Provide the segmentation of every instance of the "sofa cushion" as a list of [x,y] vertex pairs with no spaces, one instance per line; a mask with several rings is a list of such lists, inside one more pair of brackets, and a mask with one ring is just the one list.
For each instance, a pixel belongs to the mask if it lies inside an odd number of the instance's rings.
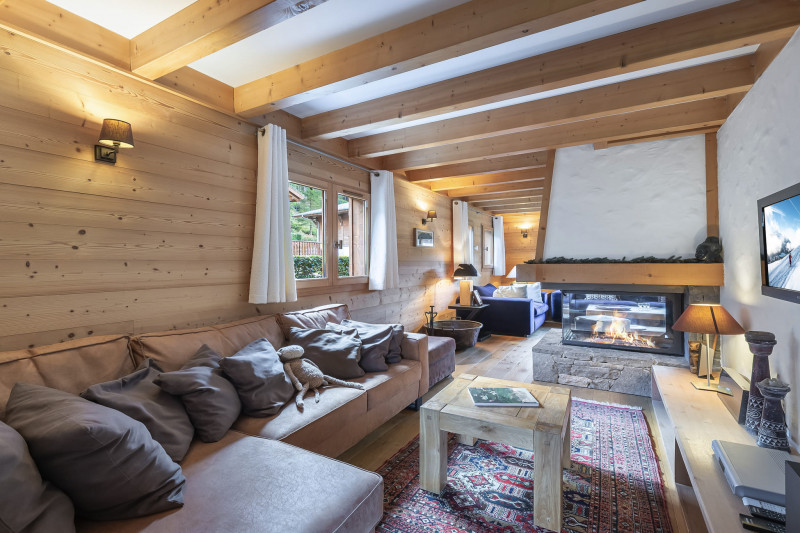
[[291,327],[320,329],[324,329],[327,322],[340,323],[342,320],[350,318],[349,310],[345,304],[332,304],[311,309],[279,314],[277,317],[278,322],[284,334],[285,339],[289,340]]
[[510,286],[501,286],[497,288],[494,292],[492,296],[496,298],[527,298],[527,291],[524,285],[512,285]]
[[519,284],[515,283],[514,286],[519,286],[524,287],[526,293],[526,297],[532,300],[537,303],[543,303],[541,288],[541,282],[535,282],[531,283]]
[[17,384],[12,390],[7,407],[7,423],[23,436],[43,477],[53,482],[71,498],[78,514],[97,520],[106,520],[130,518],[173,509],[182,505],[185,479],[179,466],[172,461],[161,446],[154,441],[143,424],[118,411],[96,404],[72,394],[36,385]]
[[70,500],[64,493],[49,482],[43,481],[35,463],[22,436],[10,426],[0,422],[0,498],[0,531],[11,533],[51,533],[56,531],[68,533],[74,532],[74,508]]
[[273,346],[277,350],[283,345],[285,341],[283,333],[277,321],[277,315],[271,315],[267,316],[256,316],[233,322],[214,326],[226,339],[230,344],[234,353],[240,350],[253,341],[260,338],[266,338]]
[[234,385],[224,376],[219,364],[221,356],[204,344],[193,357],[180,370],[161,374],[154,382],[168,393],[180,397],[199,439],[205,442],[215,442],[221,439],[239,416],[241,409],[241,403]]
[[253,532],[341,533],[372,530],[383,515],[383,484],[380,476],[281,442],[247,436],[236,432],[229,432],[221,442],[210,444],[195,442],[184,461],[184,469],[188,478],[183,509],[146,518],[121,522],[79,522],[78,530],[83,533],[127,533],[147,531],[151,533],[204,532],[248,533]]
[[237,351],[219,330],[213,327],[205,327],[192,329],[156,332],[140,335],[131,339],[131,348],[135,359],[138,364],[148,358],[155,360],[165,373],[180,369],[203,345],[207,345],[218,353],[224,356],[232,355]]
[[41,385],[76,394],[93,384],[114,379],[132,372],[135,366],[128,347],[128,336],[112,335],[111,336],[91,337],[35,348],[5,352],[0,352],[0,418],[14,383],[20,382]]
[[274,414],[293,396],[294,388],[289,378],[285,372],[276,350],[265,337],[254,341],[232,356],[224,358],[220,361],[220,366],[236,387],[242,406],[243,412],[249,416],[264,417]]
[[304,357],[315,363],[324,374],[341,379],[350,379],[362,376],[366,373],[359,365],[362,344],[355,329],[339,332],[322,329],[308,329],[293,327],[290,329],[289,344],[301,346],[304,350]]
[[257,418],[241,416],[232,429],[251,435],[270,439],[281,440],[320,453],[328,453],[332,449],[335,456],[342,451],[335,441],[340,433],[348,424],[355,423],[360,425],[367,410],[367,394],[362,390],[333,386],[320,389],[320,402],[315,402],[312,391],[307,394],[303,412],[299,411],[294,402],[289,402],[275,415],[265,418]]
[[361,356],[358,364],[367,372],[383,372],[389,368],[386,360],[394,333],[392,325],[380,325],[348,320],[344,320],[341,324],[327,323],[325,328],[340,332],[355,328],[362,343]]
[[117,410],[144,424],[154,440],[161,444],[169,456],[175,461],[182,460],[190,445],[194,434],[194,428],[180,399],[162,390],[154,381],[162,371],[152,359],[148,359],[132,373],[119,379],[94,385],[81,393],[81,397],[104,406]]
[[483,297],[492,297],[494,292],[498,288],[492,284],[488,284],[484,286],[477,286],[473,288],[478,291],[479,295]]
[[389,353],[387,354],[386,361],[389,364],[394,364],[398,362],[402,359],[402,344],[404,336],[404,326],[401,324],[390,324],[393,330],[392,337],[389,348]]
[[[367,410],[371,410],[406,390],[417,392],[421,371],[420,363],[412,360],[404,360],[399,363],[389,367],[388,371],[380,373],[371,373],[354,381],[365,385],[367,396]],[[410,401],[417,399],[415,395]]]
[[455,356],[456,344],[454,339],[447,337],[429,336],[428,343],[429,384],[432,386],[453,373],[455,369]]

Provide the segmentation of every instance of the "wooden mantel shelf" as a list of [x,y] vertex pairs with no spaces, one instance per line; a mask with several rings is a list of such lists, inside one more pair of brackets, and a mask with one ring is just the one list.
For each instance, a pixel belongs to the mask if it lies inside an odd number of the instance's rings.
[[647,285],[697,286],[722,286],[724,282],[723,263],[638,263],[632,264],[610,263],[589,263],[585,264],[516,264],[517,281],[524,282],[538,281],[543,283]]

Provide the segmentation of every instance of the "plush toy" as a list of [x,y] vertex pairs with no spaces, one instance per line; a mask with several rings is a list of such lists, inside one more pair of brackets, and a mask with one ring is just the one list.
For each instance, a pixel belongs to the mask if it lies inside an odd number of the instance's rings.
[[304,350],[301,346],[289,345],[278,350],[279,357],[284,364],[285,371],[298,393],[295,398],[298,409],[303,410],[304,403],[303,398],[306,392],[310,389],[315,392],[315,401],[319,403],[319,388],[332,384],[363,390],[365,388],[363,384],[344,381],[324,374],[315,363],[303,357]]

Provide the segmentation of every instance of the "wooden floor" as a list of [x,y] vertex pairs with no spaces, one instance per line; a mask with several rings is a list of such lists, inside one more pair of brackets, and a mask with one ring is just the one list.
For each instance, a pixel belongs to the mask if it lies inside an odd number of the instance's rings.
[[[465,373],[532,383],[532,348],[550,328],[545,325],[528,338],[501,336],[495,335],[471,348],[456,353],[456,368],[454,375]],[[343,461],[368,470],[375,471],[419,433],[419,412],[404,410],[370,434],[338,458]],[[574,398],[641,407],[649,424],[656,453],[659,459],[667,492],[668,503],[674,531],[680,533],[695,531],[695,527],[688,528],[680,507],[666,452],[663,447],[658,425],[650,398],[606,391],[569,386]],[[449,378],[437,385],[422,398],[424,402],[453,380]]]

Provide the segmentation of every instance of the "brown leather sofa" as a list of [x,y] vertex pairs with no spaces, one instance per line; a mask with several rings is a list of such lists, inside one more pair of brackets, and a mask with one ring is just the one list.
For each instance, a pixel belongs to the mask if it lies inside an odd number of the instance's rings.
[[[382,517],[383,483],[379,475],[330,459],[343,452],[429,390],[427,336],[407,332],[402,345],[402,360],[383,373],[369,373],[356,381],[366,384],[366,390],[333,387],[322,389],[319,404],[308,400],[302,414],[291,401],[277,414],[267,418],[241,417],[223,439],[215,444],[195,441],[181,465],[187,479],[183,509],[120,522],[78,522],[78,532],[155,532],[246,531],[341,532],[372,531]],[[253,340],[265,336],[276,348],[285,344],[290,326],[318,327],[350,317],[346,305],[331,305],[282,315],[258,316],[231,323],[195,329],[142,334],[133,338],[122,335],[87,338],[44,347],[0,353],[0,415],[4,410],[11,389],[16,381],[39,384],[77,394],[92,384],[115,379],[130,373],[144,358],[154,358],[165,371],[178,369],[205,343],[224,356],[232,355]]]

